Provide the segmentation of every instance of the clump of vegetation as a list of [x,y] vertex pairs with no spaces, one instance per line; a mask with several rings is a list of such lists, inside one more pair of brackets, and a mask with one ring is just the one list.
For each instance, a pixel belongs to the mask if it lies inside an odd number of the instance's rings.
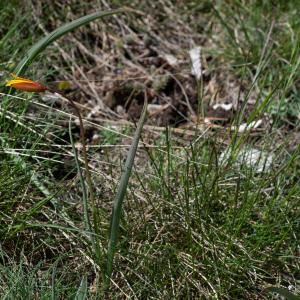
[[[67,99],[51,93],[37,94],[10,91],[3,86],[1,93],[0,120],[1,129],[0,208],[1,247],[0,251],[1,297],[27,299],[36,298],[117,299],[121,298],[182,299],[212,298],[219,299],[269,299],[269,291],[288,297],[300,294],[299,273],[299,157],[299,36],[298,1],[277,2],[236,1],[232,3],[204,1],[157,1],[150,4],[146,1],[94,1],[87,3],[80,1],[46,1],[42,3],[31,0],[25,6],[16,2],[0,3],[1,63],[3,84],[11,71],[18,71],[32,63],[25,76],[47,86],[66,86],[65,95],[74,101],[83,118],[87,156],[93,188],[91,199],[86,192],[87,168],[84,162],[78,117]],[[92,22],[54,40],[44,39],[47,49],[37,42],[54,30],[72,21],[95,12],[123,8],[123,13]],[[191,72],[189,49],[199,46],[201,50],[202,77],[200,86]],[[148,100],[148,118],[138,145],[141,123],[136,124]],[[32,59],[26,54],[33,44],[38,45]],[[203,115],[197,115],[199,99],[204,102]],[[135,162],[131,177],[128,181],[133,158]],[[137,125],[139,134],[133,136]],[[123,203],[127,186],[127,197]]]

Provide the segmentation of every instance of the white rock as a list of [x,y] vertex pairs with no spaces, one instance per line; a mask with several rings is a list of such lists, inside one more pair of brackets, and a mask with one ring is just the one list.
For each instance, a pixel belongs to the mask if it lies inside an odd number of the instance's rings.
[[[240,151],[235,158],[234,163],[236,167],[246,166],[250,168],[253,168],[256,172],[257,173],[267,172],[271,170],[271,168],[273,161],[273,155],[269,153],[253,148],[249,147],[247,147],[243,148],[245,149],[240,150]],[[226,150],[222,152],[219,158],[219,162],[222,166],[223,165],[227,162],[230,156],[230,151],[231,150],[227,149]]]
[[195,47],[190,50],[189,53],[191,60],[192,65],[191,70],[191,74],[195,76],[198,80],[201,78],[202,74],[202,70],[201,55],[201,47]]
[[173,67],[178,65],[178,59],[174,56],[170,54],[165,54],[164,57],[170,66],[174,66]]
[[232,109],[233,105],[232,103],[227,104],[223,103],[219,104],[215,104],[213,107],[214,111],[215,110],[219,108],[222,108],[223,110],[228,111]]
[[262,123],[262,121],[260,118],[259,120],[248,123],[250,124],[245,123],[241,124],[238,128],[236,126],[232,126],[231,129],[231,130],[236,131],[234,130],[238,130],[239,133],[245,132],[246,130],[255,129],[259,127]]

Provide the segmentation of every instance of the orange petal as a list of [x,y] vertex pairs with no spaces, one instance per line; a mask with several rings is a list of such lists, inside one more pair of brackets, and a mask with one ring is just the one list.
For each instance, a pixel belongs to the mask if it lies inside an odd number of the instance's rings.
[[15,79],[7,81],[6,86],[13,87],[13,88],[29,92],[43,92],[47,90],[47,87],[39,83],[25,78],[19,77],[13,74],[14,78]]
[[20,77],[16,74],[12,73],[11,72],[11,76],[15,79],[12,80],[19,80],[33,82],[33,81],[26,78]]
[[19,90],[30,92],[43,92],[47,90],[47,87],[43,86],[43,85],[36,82],[26,81],[16,80],[12,80],[12,81],[7,83],[6,86],[9,86]]

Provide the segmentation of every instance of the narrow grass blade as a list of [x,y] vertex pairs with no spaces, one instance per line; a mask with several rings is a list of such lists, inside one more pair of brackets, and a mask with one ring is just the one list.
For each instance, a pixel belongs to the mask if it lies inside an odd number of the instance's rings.
[[79,287],[78,289],[75,297],[74,300],[82,300],[86,299],[87,295],[87,276],[83,276]]
[[97,19],[114,14],[121,13],[125,11],[121,9],[117,9],[115,10],[111,10],[107,11],[97,12],[84,16],[71,22],[65,24],[51,32],[51,33],[39,41],[31,47],[24,57],[17,66],[14,71],[17,74],[23,74],[26,70],[29,65],[33,62],[37,55],[41,53],[46,47],[64,35],[77,28]]
[[82,200],[83,204],[84,216],[85,230],[91,232],[91,225],[89,217],[88,209],[88,205],[87,200],[88,199],[87,192],[84,179],[80,165],[76,148],[74,142],[71,130],[71,122],[69,122],[69,135],[72,148],[74,155],[75,161],[79,176],[82,190]]
[[58,260],[56,260],[53,266],[53,268],[51,278],[52,278],[51,283],[51,300],[56,300],[56,278],[57,270]]
[[[32,181],[36,186],[45,196],[50,197],[51,194],[47,187],[44,184],[38,177],[34,171],[32,171],[31,174],[31,179]],[[11,155],[11,156],[13,160],[16,165],[20,165],[24,171],[28,172],[28,168],[25,161],[19,156],[15,155]],[[9,148],[9,146],[4,138],[0,136],[0,146],[3,148]],[[1,117],[2,113],[0,113],[0,115]]]
[[119,227],[120,219],[122,211],[122,206],[125,196],[128,184],[129,179],[133,165],[134,160],[136,153],[142,130],[146,118],[147,112],[147,102],[145,101],[142,113],[130,148],[128,152],[124,170],[122,174],[116,196],[114,201],[114,205],[111,220],[110,236],[107,255],[107,263],[106,276],[107,284],[110,279],[112,272],[113,267],[113,263]]

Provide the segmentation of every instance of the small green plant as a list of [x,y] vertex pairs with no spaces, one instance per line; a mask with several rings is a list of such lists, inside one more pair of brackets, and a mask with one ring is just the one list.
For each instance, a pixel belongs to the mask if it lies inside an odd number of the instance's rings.
[[[80,138],[81,142],[87,181],[89,189],[89,201],[85,186],[84,179],[79,163],[75,147],[73,141],[72,144],[78,170],[80,174],[83,192],[83,202],[86,230],[91,231],[93,230],[96,235],[99,230],[99,217],[93,193],[93,185],[88,161],[85,138],[85,133],[83,121],[80,111],[74,101],[64,95],[60,92],[37,82],[24,78],[16,76],[16,77],[6,82],[6,86],[20,90],[30,92],[43,92],[48,91],[59,94],[66,98],[75,110],[80,123]],[[124,200],[133,163],[146,115],[147,102],[145,102],[144,108],[133,141],[132,145],[128,153],[128,157],[125,166],[124,172],[120,181],[120,185],[115,199],[111,222],[111,226],[109,244],[107,254],[107,268],[105,273],[107,285],[108,285],[112,271],[113,265],[113,260],[116,249],[117,237],[122,209],[122,204]],[[39,54],[50,44],[60,37],[80,26],[84,25],[98,18],[117,13],[123,12],[121,9],[112,11],[96,13],[81,18],[70,23],[64,25],[53,32],[48,36],[44,38],[33,46],[27,53],[25,57],[15,69],[16,74],[20,74],[24,73],[28,66],[34,61],[35,57]],[[94,239],[95,236],[92,234],[93,247],[100,266],[102,255],[99,246],[99,241]],[[83,280],[76,299],[84,299],[81,291],[87,279]],[[88,207],[92,208],[94,225],[92,229],[89,214]],[[70,133],[71,142],[72,140],[72,134]]]
[[[102,139],[101,144],[106,145],[113,145],[117,144],[120,138],[118,132],[112,130],[109,130],[101,132],[101,135]],[[111,126],[107,125],[109,129]]]

